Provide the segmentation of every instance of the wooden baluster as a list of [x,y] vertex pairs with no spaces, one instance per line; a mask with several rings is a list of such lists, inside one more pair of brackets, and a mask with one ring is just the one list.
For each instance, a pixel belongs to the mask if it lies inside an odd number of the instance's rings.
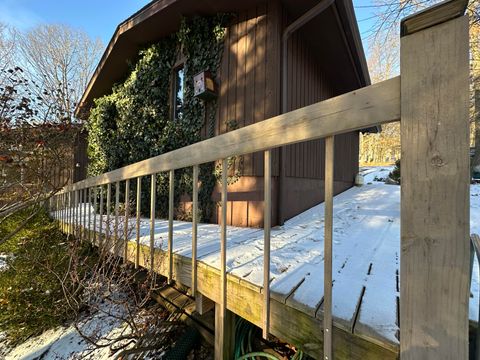
[[82,210],[83,216],[83,239],[86,239],[87,237],[87,226],[86,228],[87,218],[86,208],[87,200],[86,202],[87,196],[87,190],[85,187],[82,191],[83,195],[82,194],[83,200],[83,204],[82,202],[83,208],[83,212]]
[[93,243],[96,244],[97,244],[97,220],[96,222],[97,216],[97,187],[95,187],[93,193],[94,198],[93,203],[93,212],[94,210],[93,217]]
[[334,136],[330,136],[325,139],[325,207],[324,262],[324,317],[323,321],[324,335],[324,360],[334,359],[332,357],[332,253],[333,223],[333,202],[334,180]]
[[135,263],[135,267],[137,270],[139,266],[140,250],[140,226],[141,204],[141,177],[137,177],[137,187],[136,208],[136,246]]
[[103,216],[103,195],[104,189],[103,185],[101,186],[100,187],[100,195],[99,208],[100,206],[99,213],[99,239],[98,244],[99,242],[99,247],[103,246],[103,243],[105,238],[103,235],[103,225],[104,221]]
[[114,225],[114,251],[115,255],[118,255],[118,244],[119,236],[118,238],[119,218],[119,207],[120,201],[119,197],[120,193],[120,184],[118,180],[115,185],[115,206],[114,210],[115,214]]
[[88,235],[87,228],[87,188],[84,188],[83,191],[83,233],[83,237],[86,241]]
[[220,229],[221,245],[220,254],[221,258],[220,281],[220,303],[215,303],[215,359],[220,359],[225,360],[233,358],[235,340],[235,318],[233,313],[227,310],[227,276],[226,272],[227,224],[227,174],[228,168],[227,163],[227,159],[222,159],[222,179],[221,202],[221,225]]
[[74,205],[74,236],[78,237],[78,228],[79,224],[78,213],[79,193],[79,190],[75,190]]
[[62,196],[62,232],[65,232],[65,219],[66,201],[66,193],[63,193]]
[[270,296],[270,243],[271,221],[271,151],[267,150],[264,154],[264,260],[264,280],[263,289],[264,293],[263,320],[263,336],[266,340],[269,332]]
[[74,235],[74,191],[70,191],[69,194],[69,233],[72,235]]
[[192,275],[191,281],[192,285],[192,296],[195,297],[197,292],[197,241],[198,219],[198,184],[199,166],[194,164],[193,169],[193,181],[192,185],[193,189],[192,194]]
[[80,240],[81,236],[81,193],[81,189],[77,190],[77,194],[76,211],[76,216],[77,232],[77,236]]
[[129,196],[130,188],[130,181],[128,178],[125,182],[125,213],[124,234],[124,262],[128,262],[128,237],[129,215],[129,204],[130,206],[129,200],[130,194]]
[[87,228],[88,240],[90,243],[91,239],[91,188],[88,188],[87,191],[87,196],[88,202],[87,202],[88,220]]
[[169,263],[168,276],[168,283],[172,283],[173,277],[173,223],[174,201],[174,170],[170,170],[169,177],[169,218],[168,241],[168,259]]
[[227,159],[222,159],[222,175],[221,182],[222,180],[221,197],[221,220],[220,237],[221,245],[220,249],[221,263],[221,273],[220,296],[220,303],[224,313],[226,309],[226,288],[227,284],[226,273],[226,258],[227,224],[227,179],[228,173]]
[[67,194],[67,206],[66,219],[67,225],[66,223],[67,233],[70,234],[71,226],[71,222],[70,224],[71,218],[71,192],[70,190]]
[[111,228],[110,224],[111,206],[111,183],[107,183],[107,191],[106,212],[106,221],[105,230],[106,228],[105,235],[106,240],[105,242],[107,247],[107,251],[110,252],[110,248]]
[[155,216],[156,194],[156,174],[152,174],[151,177],[151,191],[150,222],[150,268],[153,272],[154,260],[154,253],[155,249],[154,248],[155,226]]

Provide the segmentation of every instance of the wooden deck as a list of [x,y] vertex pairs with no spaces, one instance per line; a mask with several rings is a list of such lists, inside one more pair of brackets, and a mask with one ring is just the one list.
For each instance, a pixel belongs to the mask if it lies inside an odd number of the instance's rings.
[[[397,358],[399,350],[398,333],[400,209],[400,187],[376,183],[360,188],[353,188],[335,197],[334,218],[333,301],[334,344],[336,358]],[[283,340],[299,346],[313,357],[320,358],[322,349],[323,281],[323,203],[290,220],[284,226],[272,228],[271,249],[271,333]],[[263,229],[227,227],[228,309],[259,326],[262,324],[263,235]],[[220,238],[218,225],[200,224],[198,230],[198,290],[207,297],[215,301],[219,298],[218,284],[220,280]],[[186,286],[191,286],[191,223],[176,221],[174,225],[174,266],[173,279]],[[155,223],[155,270],[164,275],[168,275],[168,263],[165,254],[168,236],[168,221],[157,219]],[[149,241],[150,237],[150,219],[142,219],[140,235],[141,250],[140,265],[148,268],[150,259]],[[128,257],[133,262],[135,258],[135,219],[130,219],[129,248]],[[472,287],[478,289],[478,271],[474,271],[476,278]],[[93,212],[91,212],[89,229],[93,230]],[[85,207],[81,204],[79,214],[82,220]],[[111,215],[110,224],[113,239],[114,223]],[[99,216],[97,216],[97,231],[99,231]],[[119,229],[125,228],[121,219]],[[472,304],[471,309],[479,308]]]
[[[398,358],[399,348],[399,252],[400,230],[400,187],[371,182],[374,177],[382,175],[382,170],[370,173],[365,170],[367,186],[353,188],[335,197],[334,207],[333,308],[335,358],[356,359],[389,359]],[[298,346],[315,358],[321,358],[322,347],[323,283],[323,230],[324,208],[321,204],[290,220],[284,226],[272,228],[271,249],[271,333],[283,340]],[[263,236],[263,229],[227,227],[228,309],[257,325],[262,326]],[[218,224],[200,224],[198,228],[198,291],[214,301],[219,302],[220,262],[220,233]],[[191,286],[191,223],[174,221],[174,258],[173,279],[185,286]],[[155,219],[155,272],[168,275],[168,260],[165,252],[168,239],[168,220]],[[150,219],[142,219],[140,231],[140,265],[150,268]],[[474,267],[470,305],[470,320],[478,319],[479,272],[477,263]],[[136,248],[135,219],[129,219],[128,258],[134,263]],[[123,235],[124,223],[122,218],[118,225],[120,239]],[[79,205],[79,217],[83,219],[85,206]],[[112,238],[114,231],[114,218],[111,214],[110,223]],[[93,230],[93,212],[91,212],[89,229]],[[476,208],[472,210],[472,217],[479,215]],[[106,214],[104,218],[103,233],[106,228]],[[99,216],[97,215],[97,231],[99,231]]]

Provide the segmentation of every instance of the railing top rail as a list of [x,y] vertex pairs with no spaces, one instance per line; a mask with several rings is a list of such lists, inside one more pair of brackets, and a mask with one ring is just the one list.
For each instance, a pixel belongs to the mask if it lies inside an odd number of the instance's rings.
[[70,191],[122,181],[133,178],[206,163],[229,157],[247,154],[305,141],[367,128],[380,124],[400,120],[400,76],[394,78],[280,115],[206,140],[93,177],[65,187],[63,191]]

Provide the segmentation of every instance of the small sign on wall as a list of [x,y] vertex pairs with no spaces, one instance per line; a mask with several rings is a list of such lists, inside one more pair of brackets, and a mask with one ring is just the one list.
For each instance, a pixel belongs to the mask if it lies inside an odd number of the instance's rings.
[[208,71],[203,71],[194,76],[194,96],[204,100],[209,100],[214,98],[217,96],[215,83],[211,73],[207,70]]

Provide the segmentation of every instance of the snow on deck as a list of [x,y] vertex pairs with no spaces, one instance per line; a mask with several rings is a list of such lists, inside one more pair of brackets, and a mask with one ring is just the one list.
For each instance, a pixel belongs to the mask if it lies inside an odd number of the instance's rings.
[[[378,343],[398,344],[399,253],[400,245],[400,186],[387,185],[377,180],[388,175],[391,167],[362,169],[365,181],[365,186],[352,188],[334,197],[333,262],[333,313],[335,325]],[[271,230],[271,285],[272,297],[317,318],[322,312],[323,288],[323,260],[324,204],[319,204]],[[227,271],[259,286],[263,286],[263,229],[233,227],[229,226],[227,230]],[[220,243],[219,226],[214,224],[198,224],[198,260],[220,269]],[[174,221],[174,253],[191,258],[191,222]],[[480,185],[471,185],[471,232],[480,233]],[[470,319],[478,320],[479,269],[476,262],[474,266],[470,305]],[[155,219],[155,247],[166,250],[168,235],[168,221]],[[141,219],[140,240],[142,244],[150,245],[150,219]],[[132,231],[129,237],[133,242],[135,238],[135,219],[130,219]],[[93,213],[89,227],[93,230]],[[99,219],[97,215],[97,231],[99,231]]]

